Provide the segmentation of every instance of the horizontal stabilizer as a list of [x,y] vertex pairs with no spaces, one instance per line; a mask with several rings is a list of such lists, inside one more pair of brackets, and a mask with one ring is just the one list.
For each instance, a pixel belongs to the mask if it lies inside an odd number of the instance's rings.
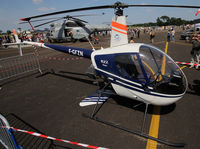
[[[108,100],[109,97],[114,94],[114,92],[110,90],[106,90],[102,93],[99,92],[101,92],[101,90],[97,90],[97,91],[88,96],[81,101],[79,105],[82,106],[94,105],[95,104],[98,102],[98,104],[101,104]],[[101,94],[101,95],[99,98],[100,93]],[[99,99],[99,103],[98,101]]]

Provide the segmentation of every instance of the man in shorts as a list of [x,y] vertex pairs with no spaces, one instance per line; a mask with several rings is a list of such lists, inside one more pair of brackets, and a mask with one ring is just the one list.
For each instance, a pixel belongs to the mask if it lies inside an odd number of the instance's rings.
[[[191,39],[193,39],[192,42],[193,46],[192,47],[191,53],[192,59],[192,63],[197,64],[199,64],[200,52],[200,35],[196,36],[195,36]],[[198,66],[195,67],[198,68]]]

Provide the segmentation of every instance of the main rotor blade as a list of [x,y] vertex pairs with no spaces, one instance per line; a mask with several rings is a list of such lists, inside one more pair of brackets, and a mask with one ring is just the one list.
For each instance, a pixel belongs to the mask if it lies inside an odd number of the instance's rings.
[[90,7],[80,8],[68,10],[60,11],[46,14],[34,16],[20,19],[20,20],[25,21],[29,21],[34,18],[44,17],[54,15],[66,13],[81,11],[92,10],[99,9],[103,9],[114,8],[116,9],[132,7],[165,7],[180,8],[200,8],[200,6],[192,6],[176,5],[130,5],[124,4],[120,2],[117,2],[113,5],[108,5],[98,6]]
[[58,19],[57,19],[43,23],[38,25],[34,26],[34,28],[38,28],[37,27],[45,25],[62,19],[64,18],[60,18]]
[[112,8],[113,5],[107,5],[103,6],[99,6],[91,7],[81,8],[68,10],[60,11],[46,14],[35,16],[25,18],[19,19],[23,21],[28,21],[34,18],[36,18],[48,16],[60,14],[74,12],[81,11],[90,10],[99,9],[103,9]]
[[149,4],[145,5],[146,4],[142,5],[126,5],[129,7],[165,7],[178,8],[200,8],[200,6],[193,6],[179,5],[147,5]]
[[101,13],[103,14],[91,14],[79,15],[74,15],[71,17],[78,17],[91,16],[96,16],[105,15],[105,13]]

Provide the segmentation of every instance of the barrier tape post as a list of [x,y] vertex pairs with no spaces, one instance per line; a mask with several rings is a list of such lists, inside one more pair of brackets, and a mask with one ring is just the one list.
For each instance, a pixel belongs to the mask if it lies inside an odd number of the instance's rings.
[[[15,128],[13,127],[9,127],[12,129],[16,131],[21,132],[35,136],[48,139],[52,140],[57,141],[63,142],[75,145],[87,148],[96,149],[109,149],[107,148],[101,147],[89,145],[87,144],[79,143],[71,141],[60,139],[59,139],[52,137],[41,134],[34,132],[24,130]],[[7,128],[6,126],[2,126],[3,128]]]

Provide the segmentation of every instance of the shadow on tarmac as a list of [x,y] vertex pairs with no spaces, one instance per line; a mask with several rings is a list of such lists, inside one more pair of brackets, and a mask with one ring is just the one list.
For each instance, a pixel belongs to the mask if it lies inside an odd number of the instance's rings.
[[[139,111],[144,112],[145,110],[146,105],[142,102],[127,98],[116,95],[112,95],[111,98],[119,105],[135,110]],[[63,71],[55,72],[52,68],[51,71],[49,71],[39,76],[40,77],[47,75],[53,75],[65,78],[70,79],[77,81],[78,81],[89,84],[97,86],[93,83],[95,81],[91,80],[83,79],[79,77],[74,77],[74,75],[83,76],[87,76],[86,74],[71,72]],[[148,110],[148,114],[163,115],[170,113],[176,108],[176,104],[175,103],[167,106],[162,106],[160,111],[158,112],[160,113],[155,113],[153,105],[149,105]],[[66,75],[66,74],[70,74],[71,75]],[[114,104],[112,101],[111,104]],[[64,74],[59,74],[62,73]]]
[[[119,96],[113,96],[112,99],[119,105],[135,110],[139,111],[144,112],[146,107],[145,103],[131,99]],[[173,112],[176,107],[176,104],[175,103],[167,106],[161,106],[161,111],[160,109],[159,113],[157,113],[154,111],[154,107],[156,106],[153,105],[149,105],[148,110],[148,112],[146,113],[150,114],[159,115],[163,115]]]
[[[122,106],[139,111],[144,112],[145,110],[146,105],[142,102],[138,101],[123,97],[117,95],[113,95],[112,98],[115,102],[116,103]],[[65,78],[70,79],[77,81],[78,81],[89,84],[94,85],[93,80],[89,80],[80,78],[81,77],[75,77],[71,75],[75,75],[82,76],[87,76],[86,74],[71,72],[63,71],[59,71],[59,73],[56,73],[52,68],[51,71],[49,71],[40,76],[50,75],[48,74],[53,75]],[[155,113],[153,105],[149,105],[148,109],[148,113],[151,114],[160,115],[164,115],[170,113],[176,108],[176,104],[175,103],[167,106],[162,106],[160,111],[158,112],[160,113]],[[70,74],[70,75],[66,75],[66,74]],[[62,73],[64,74],[59,74]]]
[[[48,75],[53,75],[65,78],[70,79],[81,82],[93,85],[95,84],[93,82],[95,81],[91,80],[83,79],[79,77],[75,77],[70,75],[65,75],[68,74],[77,75],[81,76],[79,75],[84,76],[88,76],[86,74],[76,73],[73,72],[59,71],[59,73],[55,72],[52,68],[51,71],[46,71],[48,72],[41,74],[43,75],[37,76],[37,78],[42,77]],[[61,74],[61,73],[65,73],[66,74]]]

